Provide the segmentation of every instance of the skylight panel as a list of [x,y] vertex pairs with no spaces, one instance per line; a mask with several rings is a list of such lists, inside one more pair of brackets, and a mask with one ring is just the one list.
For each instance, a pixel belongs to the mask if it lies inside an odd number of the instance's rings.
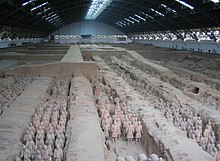
[[45,19],[46,20],[49,22],[52,20],[54,20],[60,17],[57,15],[55,16],[50,16]]
[[160,12],[152,8],[151,7],[151,11],[155,12],[156,13],[161,16],[163,16],[165,15]]
[[122,22],[127,25],[126,26],[131,24],[125,20]]
[[123,25],[119,24],[121,23],[115,22],[116,25],[123,27]]
[[42,12],[38,12],[37,14],[38,16],[44,13]]
[[133,15],[137,17],[138,17],[138,18],[143,20],[146,21],[146,19],[136,14]]
[[48,15],[44,15],[43,17],[42,15],[42,19],[46,18],[47,16]]
[[133,24],[134,24],[134,22],[126,18],[125,19],[125,20]]
[[214,3],[219,3],[220,1],[220,0],[209,0],[212,1]]
[[57,16],[53,18],[48,21],[55,21],[56,20],[57,21],[61,19]]
[[116,21],[120,24],[126,26],[126,25],[127,24],[120,21]]
[[142,12],[142,14],[143,14],[147,17],[152,19],[155,18],[146,13]]
[[53,10],[52,12],[48,13],[48,16],[50,16],[54,14]]
[[52,17],[46,17],[45,21],[46,20],[47,20],[51,18]]
[[60,21],[61,20],[58,16],[53,18],[49,20],[48,21],[48,22],[53,23]]
[[57,14],[53,14],[52,16],[51,14],[51,18],[56,17],[54,16],[59,16]]
[[46,2],[44,3],[43,3],[31,9],[31,11],[33,11],[46,5],[50,3]]
[[171,12],[176,13],[176,10],[173,9],[164,4],[161,4],[161,6],[165,8],[167,11]]
[[95,20],[107,6],[109,6],[112,1],[113,0],[92,0],[92,2],[91,6],[90,6],[86,16],[85,19],[88,20]]
[[44,8],[44,12],[46,12],[52,8],[49,7],[45,9]]
[[153,17],[148,14],[146,14],[147,17],[153,19],[155,17]]
[[136,19],[130,16],[129,17],[129,18],[139,23],[139,20]]
[[28,1],[23,3],[22,6],[25,6],[33,2],[38,1],[36,0],[30,0]]
[[181,0],[174,0],[177,2],[188,8],[192,10],[194,9],[194,7],[187,3]]

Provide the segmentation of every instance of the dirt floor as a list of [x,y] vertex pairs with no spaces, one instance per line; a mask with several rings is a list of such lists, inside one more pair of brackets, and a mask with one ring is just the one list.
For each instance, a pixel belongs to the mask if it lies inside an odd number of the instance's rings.
[[53,62],[60,61],[62,58],[67,52],[69,48],[69,45],[65,46],[57,45],[52,45],[46,44],[48,45],[42,44],[37,44],[39,45],[28,46],[14,47],[10,48],[0,49],[0,69],[6,69],[22,65],[42,64]]

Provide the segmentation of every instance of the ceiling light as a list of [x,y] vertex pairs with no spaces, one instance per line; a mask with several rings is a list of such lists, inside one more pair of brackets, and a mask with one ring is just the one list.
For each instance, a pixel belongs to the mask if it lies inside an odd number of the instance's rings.
[[115,22],[116,25],[123,27],[123,25],[119,24],[121,23]]
[[92,0],[92,2],[90,6],[88,12],[87,10],[87,14],[85,18],[87,20],[95,20],[108,5],[109,7],[110,3],[114,0]]
[[161,4],[161,6],[165,8],[167,11],[171,12],[176,13],[176,10],[173,9],[164,4]]
[[126,26],[126,23],[120,22],[122,21],[118,21],[116,22],[122,25]]
[[22,4],[22,6],[25,6],[35,1],[38,1],[36,0],[30,0]]
[[146,19],[136,14],[133,15],[137,17],[138,17],[138,18],[143,20],[146,21]]
[[194,7],[187,3],[181,0],[174,0],[177,2],[185,6],[186,7],[187,7],[192,10],[194,9]]
[[49,2],[44,2],[46,3],[43,3],[31,9],[31,11],[33,11],[37,9],[42,7],[43,6],[47,5],[48,3]]
[[146,13],[142,12],[141,13],[145,15],[147,15],[145,16],[152,19],[155,18]]
[[129,18],[139,23],[139,20],[136,19],[130,16],[129,17]]
[[151,11],[152,11],[156,13],[161,16],[163,16],[165,15],[156,10],[152,8],[151,7]]
[[209,0],[212,1],[214,3],[219,3],[220,1],[220,0]]
[[134,24],[134,22],[126,18],[125,19],[125,20],[133,24]]

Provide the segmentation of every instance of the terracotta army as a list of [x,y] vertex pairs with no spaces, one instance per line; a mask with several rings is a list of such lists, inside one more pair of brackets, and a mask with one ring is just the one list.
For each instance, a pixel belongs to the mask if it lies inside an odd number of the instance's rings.
[[211,154],[215,161],[220,161],[218,160],[219,158],[218,157],[219,153],[216,147],[214,148],[213,149],[210,154]]
[[142,126],[140,121],[138,121],[138,123],[135,128],[135,135],[136,143],[139,142],[140,142],[142,131]]
[[134,131],[134,127],[132,123],[130,122],[126,130],[126,133],[127,143],[130,142],[130,144],[133,138]]
[[53,129],[55,129],[58,123],[58,119],[54,117],[53,117],[51,121],[51,122]]
[[33,150],[33,148],[35,144],[33,140],[34,139],[29,139],[28,141],[27,139],[26,146],[30,151],[31,153]]
[[55,137],[53,133],[48,133],[46,137],[45,145],[46,144],[47,145],[51,145],[51,148],[54,149],[54,143]]
[[199,143],[202,135],[201,127],[199,125],[198,129],[197,127],[195,131],[196,142]]
[[109,137],[110,125],[110,123],[109,125],[106,121],[103,126],[104,134],[104,135],[106,139],[107,141]]
[[20,157],[20,158],[26,161],[29,161],[31,156],[30,150],[26,148],[26,147],[23,143],[21,152]]
[[43,138],[42,134],[37,134],[35,140],[35,144],[36,144],[38,148],[42,147],[42,146],[44,142],[44,136]]
[[120,100],[117,96],[114,100],[115,104],[118,105],[119,105]]
[[195,142],[197,142],[196,139],[195,134],[193,132],[191,135],[191,139]]
[[103,125],[106,121],[107,123],[107,121],[109,114],[107,111],[102,115],[101,120],[101,121]]
[[26,161],[30,161],[31,155],[31,153],[29,149],[27,147],[24,151],[23,156],[23,160]]
[[52,124],[50,122],[49,124],[46,131],[48,131],[45,133],[49,134],[47,133],[54,134],[54,129]]
[[121,123],[120,119],[118,119],[116,120],[117,130],[117,138],[118,140],[121,136]]
[[116,142],[118,134],[118,126],[115,121],[112,125],[111,130],[112,134],[112,138],[113,140],[111,141]]
[[[42,152],[44,145],[44,141],[43,137],[39,137],[38,139],[37,137],[36,144],[37,146],[40,151],[41,152]],[[41,135],[40,134],[40,136],[41,136]]]
[[199,146],[200,145],[204,151],[205,149],[206,151],[206,143],[207,145],[205,138],[202,136],[200,140]]
[[100,112],[101,116],[101,119],[104,119],[106,116],[107,118],[108,112],[104,107],[103,110],[102,108]]
[[[125,106],[124,107],[123,105],[122,110],[125,115],[128,113],[128,108]],[[124,103],[124,102],[123,101],[123,103]]]
[[208,132],[211,132],[212,128],[212,122],[210,120],[206,126],[206,130],[207,128]]
[[174,119],[174,118],[172,114],[169,112],[167,112],[167,116],[168,122],[169,120],[172,124]]
[[187,123],[185,119],[184,117],[180,124],[181,130],[185,132],[186,133],[187,133],[186,130]]
[[214,143],[216,142],[216,139],[215,134],[213,130],[212,129],[208,136],[208,138],[209,142]]
[[128,128],[129,122],[129,121],[126,115],[125,114],[125,118],[123,122],[123,126],[121,127],[123,127],[122,132],[124,136],[125,139],[126,137],[126,129]]
[[42,129],[44,129],[48,126],[49,122],[49,118],[47,117],[43,117],[42,122],[41,120],[41,125]]
[[96,96],[100,96],[102,88],[102,87],[100,83],[96,83],[96,84],[93,91],[94,91],[94,95]]
[[111,126],[112,124],[112,119],[108,113],[106,120],[104,121]]
[[47,148],[47,150],[51,158],[53,155],[53,150],[51,146],[52,145],[48,145]]
[[210,153],[212,152],[215,147],[214,143],[210,143],[210,141],[207,145],[207,152]]
[[55,130],[55,135],[57,136],[59,134],[64,132],[65,128],[66,127],[60,126],[58,123]]
[[24,136],[24,139],[25,145],[28,140],[32,140],[32,135],[29,130],[26,130],[26,132]]
[[42,127],[43,126],[39,126],[37,130],[37,135],[39,135],[43,136],[44,139],[45,133],[44,135],[44,131]]
[[32,123],[29,123],[28,129],[32,137],[33,138],[34,138],[36,130],[35,129],[35,128]]
[[203,125],[202,122],[201,117],[197,117],[199,118],[196,120],[196,126],[202,126]]
[[34,146],[34,148],[31,158],[32,161],[41,161],[42,158],[40,150],[36,147],[38,146]]
[[193,119],[189,118],[187,120],[187,128],[186,126],[187,134],[188,138],[190,134],[191,129],[192,131],[194,127],[193,126],[192,120]]
[[42,159],[45,161],[52,161],[52,158],[49,150],[48,149],[48,148],[45,144],[42,154]]
[[60,134],[58,134],[56,139],[55,142],[55,146],[58,147],[63,148],[64,146],[64,140],[62,139]]
[[[33,120],[33,124],[35,128],[39,128],[38,127],[40,124],[40,120],[38,116],[36,116],[38,115],[34,116]],[[35,114],[36,114],[36,113],[35,112]]]
[[63,151],[59,146],[59,144],[54,151],[54,160],[57,161],[62,161],[63,159]]
[[59,122],[59,125],[64,128],[63,132],[65,130],[66,122],[66,116],[65,115],[61,115]]
[[174,117],[174,125],[178,128],[180,128],[180,126],[182,119],[180,114],[179,113],[175,116]]

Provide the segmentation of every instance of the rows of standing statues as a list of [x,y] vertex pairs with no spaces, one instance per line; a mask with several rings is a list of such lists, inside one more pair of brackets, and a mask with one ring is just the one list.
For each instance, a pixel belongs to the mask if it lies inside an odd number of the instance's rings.
[[[4,111],[5,109],[9,108],[10,104],[14,101],[16,97],[20,95],[24,90],[33,80],[33,78],[32,77],[28,77],[18,76],[16,77],[8,77],[4,78],[6,82],[6,83],[0,83],[0,116]],[[13,83],[7,83],[10,82],[10,81]]]
[[[132,86],[150,102],[151,102],[152,106],[160,110],[167,119],[169,121],[176,127],[178,128],[185,133],[186,137],[190,138],[200,146],[201,146],[203,150],[209,152],[216,161],[220,161],[220,145],[216,139],[216,135],[213,128],[213,124],[212,121],[207,122],[209,123],[204,123],[199,115],[190,111],[186,109],[183,109],[180,104],[176,104],[173,102],[167,102],[162,99],[160,99],[157,97],[153,96],[155,91],[154,90],[151,86],[147,84],[142,82],[141,80],[135,79],[128,73],[126,72],[125,68],[129,69],[130,68],[136,68],[128,65],[124,62],[119,63],[113,60],[107,60],[110,61],[114,61],[109,64],[114,64],[114,66],[110,65],[118,74]],[[123,68],[120,68],[121,63],[123,66]]]
[[[110,142],[114,144],[115,143],[117,143],[117,140],[121,139],[126,141],[128,145],[134,142],[137,144],[141,142],[141,141],[143,130],[140,116],[139,115],[134,113],[127,107],[123,101],[121,101],[116,92],[111,86],[104,81],[105,85],[101,83],[102,81],[100,82],[96,82],[93,89],[94,91],[94,95],[98,97],[98,102],[97,100],[98,106],[99,116],[101,120],[100,125],[104,134],[106,144],[110,150]],[[144,154],[139,154],[136,160],[141,161],[164,161],[164,159],[163,158],[159,158],[156,154],[152,154],[148,157]],[[120,156],[116,157],[116,161],[136,161],[133,157],[128,155],[124,157]]]
[[33,115],[32,120],[29,124],[25,132],[24,136],[22,140],[23,142],[23,146],[21,151],[20,160],[27,161],[64,161],[64,155],[63,150],[65,146],[65,142],[66,138],[65,134],[66,130],[66,125],[68,117],[68,103],[67,98],[68,86],[68,81],[64,80],[56,80],[54,83],[53,88],[51,92],[51,95],[44,99],[37,109]]

